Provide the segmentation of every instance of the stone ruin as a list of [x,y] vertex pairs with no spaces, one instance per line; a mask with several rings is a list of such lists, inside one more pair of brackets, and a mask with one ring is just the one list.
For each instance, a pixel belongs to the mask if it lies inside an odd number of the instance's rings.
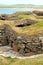
[[[0,46],[3,45],[8,45],[10,43],[10,39],[13,38],[13,39],[16,38],[15,34],[16,36],[16,32],[14,35],[14,33],[10,27],[9,25],[3,24],[5,25],[0,25]],[[11,37],[10,38],[10,36],[11,36]]]
[[3,45],[9,44],[5,41],[7,41],[6,37],[6,33],[5,30],[6,30],[5,26],[0,26],[0,46]]
[[43,11],[36,11],[38,10],[32,12],[39,16],[43,16]]
[[21,54],[26,56],[30,54],[30,55],[34,54],[43,53],[43,35],[41,36],[30,36],[21,34],[21,35],[16,33],[16,32],[12,30],[12,29],[9,25],[3,24],[5,25],[1,25],[0,28],[0,46],[3,46],[8,45],[12,47],[14,51],[16,51],[20,53]]
[[16,20],[15,25],[16,27],[20,27],[29,26],[33,24],[37,23],[37,21],[28,19],[23,20],[17,21]]
[[15,15],[11,14],[10,15],[8,14],[1,14],[0,16],[0,20],[19,20],[19,18],[14,14]]
[[3,14],[1,15],[0,16],[0,20],[7,20],[8,19],[8,15],[4,14]]
[[42,39],[39,37],[34,37],[36,36],[32,37],[34,36],[30,37],[27,37],[29,36],[25,37],[24,36],[22,37],[23,36],[18,36],[16,40],[15,41],[15,45],[13,42],[12,46],[14,50],[15,51],[16,51],[24,55],[25,55],[29,54],[27,55],[31,54],[29,55],[41,53],[43,52],[43,36]]

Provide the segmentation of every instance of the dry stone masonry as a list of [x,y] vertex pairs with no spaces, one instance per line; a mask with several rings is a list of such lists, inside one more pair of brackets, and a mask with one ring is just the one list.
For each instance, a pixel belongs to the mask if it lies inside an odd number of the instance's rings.
[[43,53],[43,35],[41,36],[42,35],[36,36],[32,35],[34,36],[22,35],[23,34],[19,35],[14,31],[13,31],[9,25],[3,24],[5,25],[0,26],[0,46],[10,45],[13,49],[15,51],[19,52],[21,54],[25,55],[34,54]]

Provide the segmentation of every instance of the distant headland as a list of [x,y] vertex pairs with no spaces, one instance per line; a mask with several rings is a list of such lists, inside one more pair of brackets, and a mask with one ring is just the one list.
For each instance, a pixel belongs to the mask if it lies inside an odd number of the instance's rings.
[[0,8],[43,8],[43,5],[39,5],[27,4],[16,4],[8,5],[0,4]]

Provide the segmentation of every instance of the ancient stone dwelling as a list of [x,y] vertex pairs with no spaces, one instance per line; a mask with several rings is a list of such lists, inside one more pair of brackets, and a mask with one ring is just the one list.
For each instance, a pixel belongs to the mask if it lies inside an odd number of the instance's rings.
[[27,55],[31,54],[30,55],[39,53],[43,53],[43,35],[41,36],[32,36],[22,35],[24,34],[19,35],[14,31],[12,29],[9,25],[3,24],[5,25],[0,25],[0,46],[10,45],[13,49],[13,50],[18,52],[24,55],[25,55],[29,54]]
[[7,29],[3,26],[0,26],[0,45],[4,45],[9,44],[5,42],[8,41],[6,39],[5,30]]

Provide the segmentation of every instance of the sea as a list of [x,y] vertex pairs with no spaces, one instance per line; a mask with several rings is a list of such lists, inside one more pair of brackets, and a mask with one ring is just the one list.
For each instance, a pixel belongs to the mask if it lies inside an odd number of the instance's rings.
[[24,12],[31,11],[31,12],[36,9],[32,8],[0,8],[0,14],[10,14],[18,12],[22,12],[23,11]]

